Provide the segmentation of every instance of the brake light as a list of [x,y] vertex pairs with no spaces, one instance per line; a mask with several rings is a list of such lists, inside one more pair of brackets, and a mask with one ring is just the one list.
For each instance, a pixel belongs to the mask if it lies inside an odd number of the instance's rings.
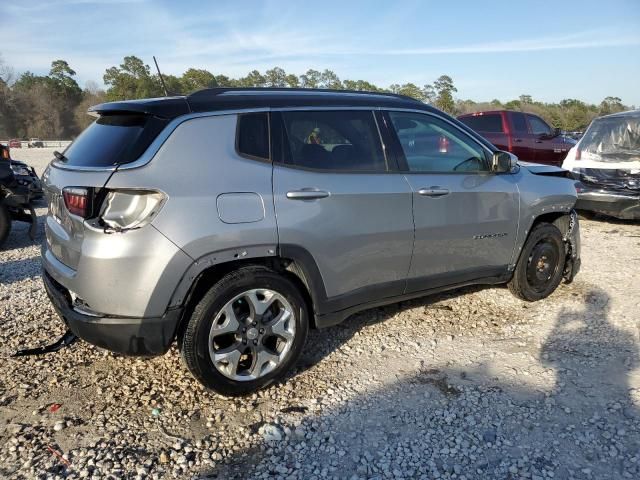
[[575,156],[574,160],[581,160],[581,149],[576,147]]
[[2,158],[6,160],[8,160],[10,159],[9,148],[7,147],[3,147],[1,148],[0,148],[2,151]]
[[444,136],[440,136],[439,141],[439,152],[442,153],[448,153],[449,146],[449,142],[450,143],[448,138]]
[[88,189],[79,187],[67,187],[63,189],[63,196],[66,208],[72,214],[77,215],[86,219],[89,213],[88,204],[89,206],[88,197]]

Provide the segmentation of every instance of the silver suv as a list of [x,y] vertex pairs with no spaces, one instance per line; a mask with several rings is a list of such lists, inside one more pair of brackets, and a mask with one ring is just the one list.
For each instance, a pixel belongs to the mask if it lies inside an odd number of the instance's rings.
[[209,89],[188,96],[101,104],[89,110],[98,118],[62,153],[58,153],[43,175],[49,204],[43,258],[45,286],[54,306],[73,333],[94,345],[125,354],[156,355],[165,353],[176,338],[187,367],[202,384],[228,396],[250,393],[283,376],[303,351],[308,329],[334,326],[356,311],[471,284],[507,284],[515,295],[530,302],[550,295],[563,279],[570,282],[579,269],[579,227],[573,209],[577,194],[568,172],[555,167],[518,163],[510,153],[502,152],[455,119],[411,98],[388,94],[286,89]]

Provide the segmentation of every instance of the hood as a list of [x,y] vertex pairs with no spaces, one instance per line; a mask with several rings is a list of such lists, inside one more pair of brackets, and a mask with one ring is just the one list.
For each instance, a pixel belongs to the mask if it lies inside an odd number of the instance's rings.
[[574,178],[571,172],[567,170],[560,167],[550,165],[546,165],[522,161],[519,160],[517,164],[526,169],[531,173],[537,175],[551,176],[567,178]]

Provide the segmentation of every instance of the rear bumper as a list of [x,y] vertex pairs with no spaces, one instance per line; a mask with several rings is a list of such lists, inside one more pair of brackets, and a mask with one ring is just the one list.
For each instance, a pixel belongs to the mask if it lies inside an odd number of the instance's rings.
[[640,219],[640,192],[630,192],[596,189],[588,186],[580,182],[575,185],[578,192],[578,198],[575,208],[579,210],[586,210],[601,213],[622,219]]
[[161,317],[143,318],[95,316],[81,313],[72,308],[71,297],[68,290],[53,279],[49,273],[44,269],[42,278],[48,295],[56,311],[71,331],[80,338],[96,346],[121,354],[151,356],[163,354],[168,350],[174,338],[182,312],[181,308],[169,310]]

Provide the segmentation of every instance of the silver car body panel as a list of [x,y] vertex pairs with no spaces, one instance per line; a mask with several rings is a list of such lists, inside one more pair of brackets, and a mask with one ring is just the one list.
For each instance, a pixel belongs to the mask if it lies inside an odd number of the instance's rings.
[[[507,266],[512,255],[517,235],[519,211],[519,195],[512,175],[484,173],[462,174],[423,174],[415,173],[406,175],[413,191],[413,198],[415,226],[415,242],[409,279],[466,271],[490,269]],[[446,195],[433,197],[419,194],[422,189],[442,188],[449,191]]]
[[[274,195],[280,243],[302,247],[311,254],[319,270],[327,297],[335,297],[372,285],[405,280],[409,267],[413,240],[413,225],[411,199],[411,191],[403,175],[395,174],[318,172],[275,165],[274,170]],[[329,193],[325,198],[309,199],[290,198],[289,192],[305,191]]]

